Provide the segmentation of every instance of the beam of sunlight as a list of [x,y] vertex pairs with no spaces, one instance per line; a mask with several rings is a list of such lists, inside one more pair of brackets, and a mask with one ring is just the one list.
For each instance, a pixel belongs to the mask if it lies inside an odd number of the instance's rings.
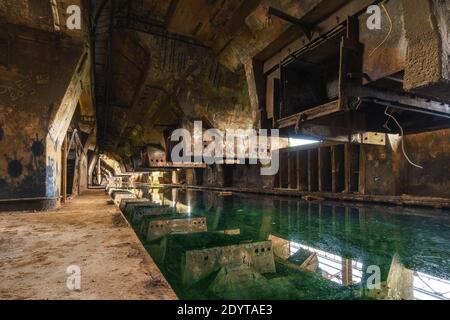
[[289,147],[295,147],[308,145],[320,143],[320,141],[316,140],[303,139],[299,138],[289,138]]

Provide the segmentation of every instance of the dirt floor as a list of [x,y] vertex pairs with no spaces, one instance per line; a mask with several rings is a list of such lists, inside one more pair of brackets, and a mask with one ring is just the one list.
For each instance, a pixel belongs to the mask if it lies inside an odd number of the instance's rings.
[[[60,300],[75,299],[89,300],[94,299],[137,299],[141,300],[152,299],[177,299],[176,295],[167,283],[162,275],[118,210],[110,201],[104,190],[91,190],[59,209],[48,213],[0,213],[0,299],[56,299]],[[67,268],[72,265],[79,266],[81,273],[81,290],[69,290],[67,286],[68,277]]]

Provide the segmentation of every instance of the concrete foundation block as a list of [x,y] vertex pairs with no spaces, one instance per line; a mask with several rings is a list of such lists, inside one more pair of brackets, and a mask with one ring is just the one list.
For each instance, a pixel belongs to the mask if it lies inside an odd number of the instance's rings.
[[148,225],[146,236],[146,241],[151,241],[159,239],[167,235],[175,233],[196,233],[207,232],[207,226],[205,216],[200,218],[171,219],[162,219],[150,221]]
[[133,212],[130,217],[130,221],[134,224],[140,224],[146,216],[147,217],[152,217],[164,215],[169,215],[174,213],[174,208],[172,208],[168,206],[160,206],[156,207],[153,205],[139,205],[141,206],[136,206]]
[[129,192],[126,192],[122,193],[116,193],[113,198],[116,205],[119,206],[120,206],[121,201],[126,200],[136,199],[137,198],[135,194]]
[[184,266],[182,266],[182,282],[186,285],[192,285],[204,279],[213,273],[224,267],[233,268],[243,265],[250,267],[257,272],[261,274],[274,273],[276,272],[274,255],[271,241],[263,241],[261,242],[249,243],[227,246],[210,248],[204,249],[192,250],[185,252]]
[[130,206],[142,204],[147,204],[151,201],[149,200],[144,198],[142,199],[123,199],[121,202],[119,207],[121,211],[125,214],[126,212],[127,206]]
[[161,205],[155,204],[149,201],[142,201],[136,202],[128,201],[128,202],[124,208],[124,215],[132,221],[132,220],[134,216],[134,212],[137,210],[153,209],[157,209],[161,207]]

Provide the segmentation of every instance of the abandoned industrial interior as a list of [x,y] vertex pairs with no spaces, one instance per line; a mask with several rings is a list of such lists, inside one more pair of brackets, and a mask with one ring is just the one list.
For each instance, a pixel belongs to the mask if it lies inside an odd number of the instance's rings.
[[[0,300],[229,300],[450,300],[450,0],[0,0]],[[255,140],[245,134],[253,131]]]

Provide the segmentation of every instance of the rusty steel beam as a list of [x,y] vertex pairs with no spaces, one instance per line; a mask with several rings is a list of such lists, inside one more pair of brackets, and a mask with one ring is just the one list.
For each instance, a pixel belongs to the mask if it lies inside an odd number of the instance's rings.
[[283,20],[293,24],[301,29],[302,31],[308,39],[308,40],[312,40],[312,36],[313,26],[297,18],[283,12],[275,8],[269,6],[268,11],[268,15],[271,16],[275,16]]
[[166,29],[168,29],[172,20],[172,18],[176,10],[179,3],[179,0],[171,0],[171,1],[164,20],[165,20],[164,24]]
[[171,32],[166,29],[166,26],[148,16],[144,15],[133,9],[130,6],[126,14],[119,14],[114,17],[115,21],[114,27],[120,29],[127,29],[141,32],[145,33],[150,34],[157,37],[161,37],[182,43],[184,44],[207,49],[211,48],[207,46],[193,38]]
[[[333,14],[328,16],[322,20],[317,22],[315,26],[317,30],[320,30],[320,34],[314,34],[312,40],[316,40],[320,38],[325,34],[332,31],[340,26],[342,26],[349,16],[352,16],[360,13],[376,1],[372,0],[354,0],[347,3]],[[310,40],[305,37],[302,37],[293,41],[289,44],[280,48],[276,48],[279,50],[274,50],[274,54],[267,59],[264,59],[264,73],[266,73],[273,69],[278,67],[281,61],[283,61],[291,56],[292,52],[296,52],[305,47],[305,42]],[[337,23],[337,17],[341,22]]]
[[433,116],[441,117],[450,119],[450,104],[421,97],[405,93],[401,94],[367,87],[360,87],[352,89],[349,93],[353,96],[362,98],[366,101],[370,101],[383,106],[390,107],[407,111],[416,112]]
[[299,125],[300,120],[310,120],[322,117],[323,116],[340,111],[339,105],[339,101],[336,100],[326,104],[313,108],[307,110],[282,119],[278,120],[278,124],[279,128],[285,128]]

